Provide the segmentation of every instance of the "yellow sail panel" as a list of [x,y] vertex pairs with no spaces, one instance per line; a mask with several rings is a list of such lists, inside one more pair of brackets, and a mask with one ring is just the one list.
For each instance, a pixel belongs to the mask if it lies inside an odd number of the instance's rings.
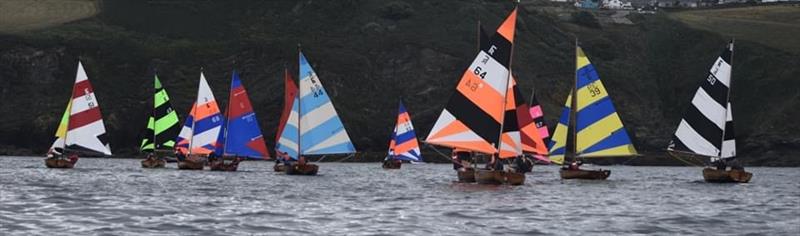
[[70,112],[71,107],[72,103],[72,100],[70,100],[63,115],[56,132],[55,137],[59,138],[63,138],[66,134],[69,122]]
[[549,148],[550,155],[549,157],[552,162],[559,164],[563,164],[566,152],[567,135],[569,134],[568,129],[570,117],[572,99],[571,94],[568,96],[564,106],[558,123],[553,134]]
[[576,62],[579,66],[576,72],[577,101],[575,129],[577,133],[576,140],[576,150],[578,155],[582,157],[603,156],[623,156],[636,155],[636,151],[615,109],[611,99],[601,81],[598,74],[595,69],[581,49],[577,47],[577,55]]

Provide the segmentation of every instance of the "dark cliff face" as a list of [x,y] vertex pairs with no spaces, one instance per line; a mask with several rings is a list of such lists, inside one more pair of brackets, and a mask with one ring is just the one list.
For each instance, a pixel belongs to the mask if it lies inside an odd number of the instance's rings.
[[[419,137],[424,138],[477,49],[477,24],[479,20],[488,29],[494,29],[513,6],[505,1],[349,1],[205,1],[198,3],[179,1],[112,1],[104,3],[103,12],[97,17],[49,29],[21,34],[0,36],[0,144],[0,152],[42,153],[47,149],[69,95],[78,59],[82,60],[96,91],[115,154],[130,155],[136,151],[152,92],[152,74],[157,71],[182,119],[195,95],[201,67],[221,104],[226,102],[231,70],[238,69],[251,98],[269,147],[274,146],[274,136],[282,104],[284,67],[296,73],[298,42],[329,92],[358,150],[383,153],[394,121],[397,102],[402,98],[411,113]],[[694,91],[727,39],[714,34],[693,30],[659,15],[637,18],[633,26],[607,26],[591,28],[560,21],[535,7],[524,7],[520,10],[512,68],[526,97],[534,87],[552,128],[572,82],[574,70],[574,35],[578,36],[584,49],[597,69],[638,149],[645,153],[657,153],[664,149]],[[800,82],[793,77],[800,73],[798,56],[741,40],[736,46],[733,96],[740,155],[753,162],[771,163],[800,162],[783,156],[800,149],[797,120],[800,103]]]

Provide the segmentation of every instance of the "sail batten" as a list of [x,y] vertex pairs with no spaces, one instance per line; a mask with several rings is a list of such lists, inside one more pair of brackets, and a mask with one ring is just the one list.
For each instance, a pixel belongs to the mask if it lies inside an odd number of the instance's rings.
[[732,113],[729,100],[729,88],[731,81],[731,58],[733,51],[733,42],[730,42],[716,60],[710,69],[708,74],[697,90],[682,118],[674,135],[668,146],[668,150],[691,153],[704,156],[729,158],[735,156],[735,143],[733,133]]

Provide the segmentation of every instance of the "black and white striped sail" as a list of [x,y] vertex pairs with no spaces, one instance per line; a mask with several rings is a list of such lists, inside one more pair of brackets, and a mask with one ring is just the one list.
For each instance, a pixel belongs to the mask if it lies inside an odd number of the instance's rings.
[[732,113],[730,109],[729,92],[731,81],[731,62],[733,51],[733,42],[730,42],[712,66],[708,75],[697,90],[678,127],[669,145],[667,150],[692,153],[705,156],[726,158],[735,156],[735,144],[733,132]]

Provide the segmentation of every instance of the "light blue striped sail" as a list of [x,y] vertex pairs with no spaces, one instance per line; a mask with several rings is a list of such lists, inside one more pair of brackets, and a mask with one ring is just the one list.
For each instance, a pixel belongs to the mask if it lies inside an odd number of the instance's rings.
[[[300,155],[344,154],[349,153],[354,153],[355,149],[329,97],[312,68],[301,52],[299,58],[299,101],[296,100],[280,141],[278,149],[296,159]],[[299,124],[299,141],[298,134],[298,122]],[[293,145],[295,150],[290,150]]]

